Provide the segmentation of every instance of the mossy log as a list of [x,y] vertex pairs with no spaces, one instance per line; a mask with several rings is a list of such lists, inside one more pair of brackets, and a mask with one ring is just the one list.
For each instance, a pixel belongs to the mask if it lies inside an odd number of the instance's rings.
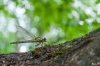
[[16,53],[4,54],[0,54],[0,66],[100,66],[100,28],[97,29],[81,37],[73,39],[73,40],[65,42],[66,43],[62,43],[58,45],[48,45],[38,48],[37,48],[33,51],[31,51],[23,53]]

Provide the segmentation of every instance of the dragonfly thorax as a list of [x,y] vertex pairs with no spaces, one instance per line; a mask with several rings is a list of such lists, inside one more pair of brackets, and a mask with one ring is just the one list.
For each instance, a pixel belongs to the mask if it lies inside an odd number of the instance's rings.
[[41,42],[46,42],[46,38],[42,38],[38,37],[34,39],[36,40],[34,41]]

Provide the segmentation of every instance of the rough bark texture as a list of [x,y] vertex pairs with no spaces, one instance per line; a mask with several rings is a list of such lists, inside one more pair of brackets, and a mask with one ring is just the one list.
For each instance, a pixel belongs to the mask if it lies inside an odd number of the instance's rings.
[[90,32],[90,33],[83,36],[79,38],[74,39],[71,41],[66,42],[58,45],[54,45],[54,46],[47,45],[43,47],[37,48],[33,51],[28,52],[24,53],[18,53],[4,54],[0,54],[0,66],[100,66],[100,28],[97,28],[99,29],[92,31],[94,32]]

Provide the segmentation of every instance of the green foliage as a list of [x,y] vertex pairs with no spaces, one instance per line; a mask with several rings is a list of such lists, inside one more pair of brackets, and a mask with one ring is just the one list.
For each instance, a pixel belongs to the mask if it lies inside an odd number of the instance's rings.
[[[12,0],[4,3],[4,1],[2,0],[2,4],[0,6],[0,16],[4,17],[6,19],[1,19],[1,21],[0,22],[5,21],[6,29],[10,26],[15,26],[14,24],[16,24],[18,23],[20,25],[24,24],[21,22],[25,22],[24,23],[27,28],[26,29],[30,28],[34,28],[33,33],[36,31],[38,32],[34,33],[39,36],[45,36],[48,40],[48,42],[53,43],[51,42],[56,42],[58,44],[63,42],[68,41],[74,38],[79,37],[99,27],[100,22],[98,21],[100,20],[99,11],[97,7],[100,1],[95,0],[91,1],[91,0],[86,1],[82,0],[78,1],[79,0]],[[10,35],[7,39],[4,35],[5,32],[4,29],[2,29],[0,35],[0,41],[4,43],[1,43],[0,46],[0,53],[8,53],[14,49],[14,45],[10,45],[9,43],[15,39],[17,38],[14,36],[15,32],[12,32],[8,30],[8,34]],[[51,32],[54,30],[57,35],[53,34],[54,32]],[[23,14],[22,15],[21,14],[21,9],[23,10]],[[12,24],[11,21],[16,21],[12,23],[15,23],[12,25],[9,24]],[[1,27],[5,27],[4,25],[0,25],[1,26],[0,28],[1,30]],[[17,15],[18,13],[22,16],[20,16]],[[29,48],[32,49],[32,47]],[[10,6],[12,7],[9,7]],[[13,7],[15,8],[12,8]]]

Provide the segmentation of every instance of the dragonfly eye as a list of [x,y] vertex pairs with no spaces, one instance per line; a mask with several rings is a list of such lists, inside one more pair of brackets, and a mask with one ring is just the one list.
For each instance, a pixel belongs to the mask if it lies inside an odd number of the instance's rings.
[[43,42],[46,42],[46,38],[42,39],[45,41]]

